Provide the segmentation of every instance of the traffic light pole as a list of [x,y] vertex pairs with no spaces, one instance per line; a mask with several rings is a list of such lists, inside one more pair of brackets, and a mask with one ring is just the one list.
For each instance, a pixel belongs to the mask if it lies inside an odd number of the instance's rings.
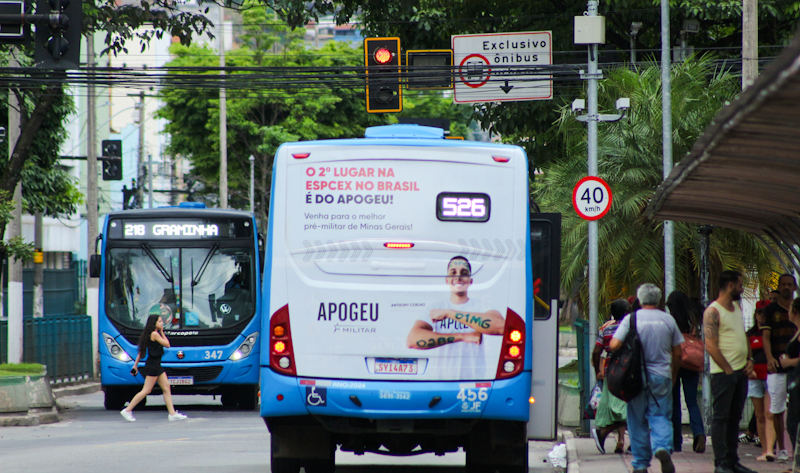
[[[87,193],[86,197],[87,213],[87,256],[95,253],[95,241],[99,232],[98,225],[98,176],[96,130],[96,91],[92,69],[95,65],[93,34],[86,35],[87,43],[87,64],[89,71],[87,90],[87,146],[86,150],[87,162]],[[97,370],[98,362],[98,323],[99,309],[98,305],[99,289],[99,278],[86,278],[86,295],[87,313],[90,317],[92,330],[92,355],[93,359],[92,366],[94,377],[98,376]]]
[[[220,167],[219,174],[220,184],[219,197],[220,201],[219,205],[221,209],[228,209],[228,184],[227,161],[227,128],[226,105],[226,95],[225,80],[221,80],[219,93],[220,111],[219,121],[220,135]],[[219,24],[220,28],[219,35],[219,50],[220,56],[219,63],[221,71],[221,75],[225,76],[225,56],[224,45],[225,44],[223,6],[219,6]]]
[[[23,359],[23,286],[22,261],[12,258],[8,258],[8,320],[7,357],[8,363],[21,363]],[[13,152],[20,134],[20,116],[16,95],[9,90],[8,107],[8,141],[9,159]],[[9,239],[22,234],[21,220],[22,216],[22,196],[21,183],[18,183],[13,194],[13,201],[14,205],[13,218],[9,223],[8,234]],[[16,58],[17,49],[13,48],[9,57],[9,68],[19,67]]]
[[144,161],[145,145],[145,130],[144,126],[145,116],[145,94],[143,90],[139,95],[139,139],[137,185],[137,198],[138,208],[143,208],[144,196],[144,173],[145,165]]

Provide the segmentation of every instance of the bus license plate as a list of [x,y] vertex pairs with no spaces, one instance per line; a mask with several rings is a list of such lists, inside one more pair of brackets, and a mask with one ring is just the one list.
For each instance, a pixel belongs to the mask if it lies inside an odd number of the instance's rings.
[[179,376],[175,377],[169,377],[169,385],[192,385],[194,384],[193,380],[193,376]]
[[416,359],[392,359],[376,358],[375,363],[375,374],[417,374],[418,363]]

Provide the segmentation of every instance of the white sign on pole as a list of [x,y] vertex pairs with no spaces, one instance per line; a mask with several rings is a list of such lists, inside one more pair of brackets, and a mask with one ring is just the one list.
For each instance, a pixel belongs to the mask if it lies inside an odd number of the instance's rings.
[[600,219],[609,211],[612,200],[612,193],[609,185],[601,178],[594,176],[587,176],[579,181],[574,188],[573,193],[573,207],[581,218],[591,221]]
[[455,75],[454,99],[455,103],[465,103],[503,101],[552,100],[553,92],[552,79],[550,75],[534,74],[527,68],[552,65],[551,31],[538,32],[495,33],[451,36]]

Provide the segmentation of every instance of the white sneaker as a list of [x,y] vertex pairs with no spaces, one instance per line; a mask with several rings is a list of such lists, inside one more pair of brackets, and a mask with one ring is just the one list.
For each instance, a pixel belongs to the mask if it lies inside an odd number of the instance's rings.
[[132,413],[133,412],[130,412],[125,409],[124,409],[120,411],[120,413],[124,419],[130,422],[135,422],[136,420]]
[[788,452],[787,450],[780,450],[778,453],[777,457],[777,461],[782,461],[780,462],[788,461],[789,457]]
[[178,421],[187,419],[187,416],[176,411],[175,414],[172,414],[168,415],[168,420],[171,421]]

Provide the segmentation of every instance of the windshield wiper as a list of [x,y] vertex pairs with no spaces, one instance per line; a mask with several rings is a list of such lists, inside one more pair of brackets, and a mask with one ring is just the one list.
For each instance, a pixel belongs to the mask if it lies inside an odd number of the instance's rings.
[[142,243],[141,246],[144,251],[151,260],[157,267],[157,268],[162,275],[169,283],[173,283],[173,277],[171,276],[152,252],[150,248],[146,243]]
[[196,276],[193,276],[191,283],[191,287],[196,286],[199,282],[210,261],[211,258],[216,251],[219,247],[219,243],[215,243],[210,250],[206,256]]

